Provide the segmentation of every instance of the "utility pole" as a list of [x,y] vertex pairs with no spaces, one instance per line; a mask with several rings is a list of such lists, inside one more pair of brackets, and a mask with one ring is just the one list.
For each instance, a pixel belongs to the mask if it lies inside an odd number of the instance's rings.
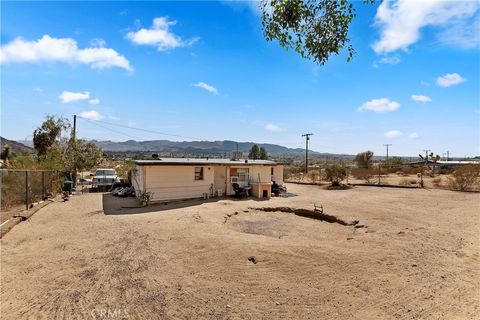
[[76,138],[76,117],[78,116],[74,115],[73,116],[73,126],[72,137],[74,141]]
[[447,157],[447,161],[449,161],[449,157],[450,153],[449,151],[446,151]]
[[307,175],[308,171],[308,142],[310,139],[309,137],[314,134],[310,133],[306,133],[308,134],[302,134],[302,137],[305,137],[306,143],[306,151],[305,168],[305,172]]
[[388,163],[389,157],[389,146],[392,146],[392,144],[385,144],[382,146],[386,146],[386,160]]

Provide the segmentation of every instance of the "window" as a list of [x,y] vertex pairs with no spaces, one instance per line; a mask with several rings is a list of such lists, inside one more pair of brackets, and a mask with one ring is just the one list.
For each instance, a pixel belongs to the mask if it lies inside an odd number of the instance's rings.
[[239,168],[237,169],[238,179],[241,183],[242,182],[248,183],[249,171],[249,169],[247,168]]
[[195,167],[195,180],[203,180],[203,167]]

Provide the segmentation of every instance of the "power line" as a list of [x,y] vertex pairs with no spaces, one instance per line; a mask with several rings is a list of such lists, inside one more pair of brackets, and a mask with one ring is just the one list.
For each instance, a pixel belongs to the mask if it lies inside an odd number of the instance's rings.
[[180,138],[190,139],[197,140],[206,140],[197,137],[193,137],[180,135],[172,134],[167,133],[158,131],[139,128],[118,124],[108,122],[99,120],[93,120],[81,117],[78,118],[94,123],[98,124],[99,122],[105,124],[113,126],[134,130],[151,133]]
[[138,140],[142,140],[140,138],[130,135],[120,131],[115,130],[99,124],[94,121],[88,120],[90,119],[80,118],[86,120],[87,120],[93,124],[97,126],[102,127],[102,128],[118,134],[124,135],[130,138]]

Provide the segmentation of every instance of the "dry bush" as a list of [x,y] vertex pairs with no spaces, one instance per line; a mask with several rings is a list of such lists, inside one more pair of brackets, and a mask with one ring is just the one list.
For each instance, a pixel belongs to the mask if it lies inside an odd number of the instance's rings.
[[417,180],[415,179],[409,178],[405,178],[403,179],[399,182],[401,186],[402,185],[407,186],[415,184],[417,184]]
[[344,163],[338,163],[336,164],[332,164],[325,167],[324,172],[325,180],[331,182],[331,186],[340,186],[341,181],[342,181],[346,178],[347,172],[347,171],[346,167]]
[[471,190],[473,186],[477,184],[480,178],[480,165],[466,165],[455,170],[452,175],[449,179],[448,184],[449,188],[453,190],[466,191]]
[[314,183],[319,182],[321,177],[321,171],[319,170],[310,170],[307,176],[310,181]]
[[441,177],[437,177],[437,178],[432,179],[432,183],[434,187],[438,188],[442,186],[442,181]]
[[353,176],[358,179],[363,180],[367,183],[371,183],[374,177],[375,173],[373,169],[369,168],[352,168],[351,172],[352,176]]
[[403,166],[402,171],[404,175],[409,175],[413,174],[415,175],[423,172],[423,168],[421,167],[404,167]]

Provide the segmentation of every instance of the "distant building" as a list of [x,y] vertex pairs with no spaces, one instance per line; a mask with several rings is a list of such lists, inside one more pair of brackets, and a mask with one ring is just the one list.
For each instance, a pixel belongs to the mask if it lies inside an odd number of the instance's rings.
[[177,199],[184,199],[230,195],[235,194],[232,184],[237,182],[240,187],[247,187],[251,196],[258,198],[270,198],[272,181],[283,185],[283,165],[273,161],[241,159],[237,160],[219,159],[167,158],[161,158],[154,160],[135,160],[136,171],[132,178],[132,182],[137,192],[147,191],[153,193],[151,201],[161,201]]
[[[434,166],[434,165],[439,168],[446,169],[454,169],[462,166],[469,165],[476,165],[474,164],[480,165],[480,161],[476,161],[472,160],[468,161],[452,161],[454,160],[446,161],[442,161],[440,160],[435,163],[434,162],[429,160],[428,163],[427,161],[428,166]],[[404,164],[405,165],[415,167],[423,166],[425,165],[425,161],[417,161],[413,162],[409,162]]]

